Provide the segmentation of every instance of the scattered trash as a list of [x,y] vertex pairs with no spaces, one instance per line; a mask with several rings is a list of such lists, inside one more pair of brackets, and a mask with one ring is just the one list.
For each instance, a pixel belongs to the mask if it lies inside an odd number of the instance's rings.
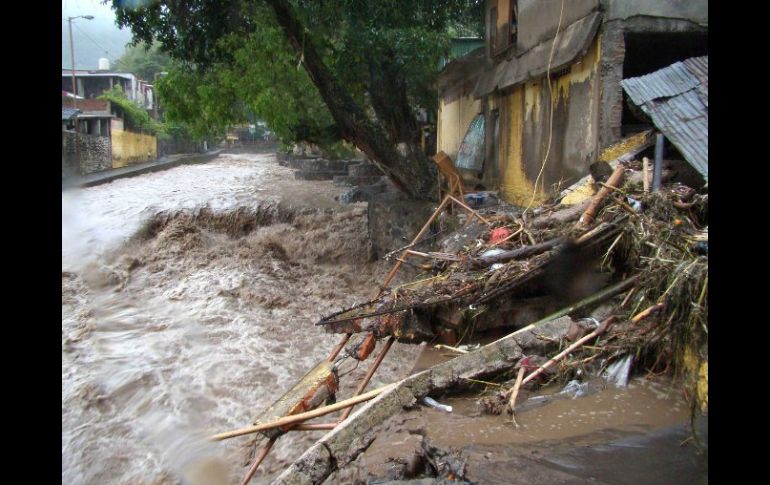
[[588,394],[588,383],[577,380],[570,380],[565,386],[559,393],[561,395],[572,395],[573,399],[584,396]]
[[490,266],[490,271],[495,271],[504,267],[504,264],[500,263],[496,263]]
[[500,228],[493,229],[490,233],[490,244],[495,245],[501,242],[512,234],[512,232],[509,228],[505,227],[498,227]]
[[639,201],[629,196],[626,199],[628,203],[633,209],[634,211],[638,213],[642,211],[642,203]]
[[486,258],[499,255],[505,253],[505,250],[497,248],[496,248],[485,251],[481,255],[482,258]]
[[467,351],[468,352],[479,349],[481,346],[481,344],[465,344],[457,347],[458,349]]
[[454,410],[451,406],[439,403],[431,398],[427,396],[423,398],[423,402],[427,405],[434,408],[450,413]]
[[605,377],[608,382],[619,388],[623,388],[627,386],[631,366],[633,358],[632,354],[618,360],[608,367],[605,373]]
[[466,194],[464,198],[467,204],[471,207],[480,207],[484,203],[485,197],[483,193],[473,193],[471,194]]

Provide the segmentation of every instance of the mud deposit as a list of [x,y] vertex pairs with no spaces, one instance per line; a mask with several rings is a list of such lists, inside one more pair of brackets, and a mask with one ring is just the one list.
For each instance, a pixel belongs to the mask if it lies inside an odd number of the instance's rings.
[[[382,275],[382,268],[368,262],[366,205],[338,206],[331,182],[294,181],[291,170],[280,167],[271,155],[224,155],[207,164],[183,166],[62,195],[62,483],[177,483],[185,477],[191,483],[233,483],[241,478],[252,450],[247,437],[220,443],[207,443],[204,436],[250,424],[255,417],[328,353],[338,339],[311,325],[320,315],[366,299]],[[254,483],[266,483],[320,436],[322,431],[284,435],[259,471]],[[396,344],[373,380],[371,388],[407,375],[420,349]],[[343,380],[343,395],[349,394],[354,380],[367,370],[362,366]]]
[[697,425],[700,445],[692,439],[686,407],[666,382],[647,382],[643,378],[632,381],[626,389],[605,388],[599,384],[589,396],[559,396],[554,387],[531,396],[517,407],[517,427],[511,423],[509,415],[483,415],[477,396],[444,397],[441,402],[452,406],[452,413],[421,406],[393,417],[377,428],[375,442],[348,469],[338,472],[331,480],[336,483],[385,483],[391,480],[414,479],[426,476],[449,480],[455,478],[481,484],[578,483],[708,483],[707,418],[701,418]]

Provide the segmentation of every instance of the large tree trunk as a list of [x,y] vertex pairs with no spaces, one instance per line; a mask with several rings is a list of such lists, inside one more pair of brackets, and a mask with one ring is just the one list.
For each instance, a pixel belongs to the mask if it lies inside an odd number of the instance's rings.
[[388,138],[384,130],[370,119],[363,110],[341,86],[324,64],[312,41],[303,35],[304,28],[286,0],[266,0],[275,12],[278,23],[282,26],[290,44],[303,58],[303,64],[339,127],[343,138],[352,143],[362,151],[401,189],[414,199],[430,199],[434,197],[435,179],[424,156],[417,156],[410,150],[413,156],[405,157],[400,154],[393,141]]

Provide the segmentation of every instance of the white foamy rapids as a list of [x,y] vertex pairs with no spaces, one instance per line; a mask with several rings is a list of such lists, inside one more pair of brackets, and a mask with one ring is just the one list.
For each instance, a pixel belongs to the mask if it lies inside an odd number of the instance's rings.
[[117,180],[110,183],[80,190],[74,189],[62,192],[62,268],[73,269],[116,247],[129,238],[147,219],[164,210],[192,209],[206,205],[216,210],[222,210],[251,205],[264,198],[259,196],[259,185],[269,182],[269,173],[281,168],[274,164],[272,155],[222,155],[205,164],[179,166],[168,170]]
[[[292,170],[279,166],[271,156],[221,156],[207,165],[181,166],[168,171],[131,178],[65,195],[69,204],[63,209],[62,316],[62,482],[72,484],[109,483],[218,483],[224,473],[229,484],[243,477],[252,448],[247,437],[209,444],[204,438],[217,432],[244,427],[329,353],[339,338],[311,324],[323,315],[367,299],[379,274],[366,260],[366,215],[363,207],[290,213],[275,211],[263,201],[282,197],[285,190],[300,198],[309,185],[294,182]],[[254,480],[261,483],[274,476],[322,434],[293,432],[281,438]],[[402,349],[395,345],[379,372],[389,382],[408,372],[419,348]],[[312,182],[313,196],[331,197],[331,182]],[[145,228],[141,237],[134,237],[138,228]]]

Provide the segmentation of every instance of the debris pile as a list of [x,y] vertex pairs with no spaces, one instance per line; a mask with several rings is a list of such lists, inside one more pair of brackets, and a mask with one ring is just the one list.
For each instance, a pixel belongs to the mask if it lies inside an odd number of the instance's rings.
[[[325,317],[318,322],[331,332],[344,333],[371,332],[377,339],[389,336],[408,342],[449,338],[451,346],[469,340],[477,333],[502,327],[516,329],[563,308],[567,308],[596,295],[602,288],[624,281],[630,281],[614,302],[605,304],[605,313],[616,318],[599,345],[577,352],[559,364],[557,376],[567,378],[579,370],[594,374],[624,355],[633,355],[637,367],[658,373],[694,365],[684,360],[686,356],[700,365],[707,361],[708,269],[708,196],[683,185],[670,185],[650,194],[632,183],[614,186],[607,183],[592,202],[568,206],[552,204],[532,212],[489,208],[476,217],[486,222],[466,226],[473,234],[457,252],[424,252],[404,249],[400,258],[421,259],[428,274],[406,284],[387,289],[380,297]],[[565,340],[577,341],[596,328],[598,321],[578,320],[574,322]],[[582,310],[576,309],[566,312],[573,317],[587,317],[602,301],[596,300]],[[622,164],[615,174],[634,171]],[[590,367],[601,362],[600,370]]]
[[[410,244],[388,255],[397,262],[371,300],[323,317],[315,324],[345,336],[326,361],[293,388],[250,427],[215,436],[216,440],[260,431],[269,441],[252,465],[249,478],[279,435],[290,430],[333,430],[279,478],[279,483],[294,473],[313,473],[312,482],[322,481],[332,471],[347,464],[375,438],[366,435],[375,423],[405,406],[423,402],[429,393],[481,385],[496,389],[481,402],[488,413],[513,413],[519,391],[556,380],[580,388],[582,379],[604,374],[621,386],[627,381],[629,371],[672,374],[685,379],[687,397],[694,410],[707,411],[708,297],[708,186],[699,191],[680,184],[668,184],[651,193],[645,168],[641,162],[615,161],[612,172],[592,181],[596,193],[583,198],[555,199],[533,211],[503,204],[476,210],[467,204],[474,194],[447,195]],[[364,394],[365,387],[395,340],[412,343],[441,341],[442,345],[458,353],[457,358],[399,382]],[[344,361],[359,363],[375,352],[375,341],[388,338],[353,397],[332,405],[339,382],[339,368]],[[420,243],[445,233],[449,218],[439,216],[450,205],[462,210],[451,217],[462,227],[437,242],[430,250],[415,250]],[[389,286],[402,264],[415,266],[424,272],[408,283]],[[466,345],[486,334],[503,331],[507,336],[474,350]],[[302,424],[306,420],[346,408],[340,419],[332,423]],[[377,401],[348,420],[353,405],[378,396]],[[371,410],[376,403],[382,411]]]

